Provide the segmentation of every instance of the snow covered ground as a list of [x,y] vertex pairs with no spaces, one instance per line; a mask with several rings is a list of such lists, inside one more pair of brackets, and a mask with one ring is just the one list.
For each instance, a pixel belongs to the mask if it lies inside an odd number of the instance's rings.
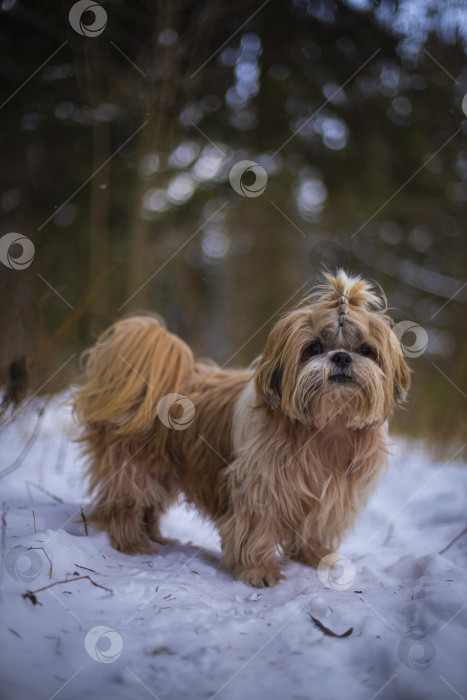
[[[68,412],[53,398],[38,423],[38,410],[45,402],[37,399],[24,408],[20,417],[6,425],[0,434],[2,523],[2,545],[0,693],[2,700],[109,698],[127,700],[209,698],[362,700],[398,698],[449,699],[467,698],[466,628],[467,624],[467,534],[455,541],[444,554],[438,554],[465,526],[467,472],[457,445],[448,464],[434,462],[420,447],[402,442],[395,448],[389,472],[340,551],[346,557],[329,578],[302,564],[286,562],[283,569],[289,580],[259,591],[231,578],[220,562],[219,538],[211,526],[180,504],[165,517],[163,533],[180,539],[180,543],[162,547],[160,556],[128,556],[111,549],[106,533],[84,530],[79,508],[87,503],[82,478],[82,463],[72,439],[75,430]],[[66,579],[70,581],[36,593],[37,605],[21,594]],[[348,636],[336,638],[323,631],[310,616],[339,635],[353,628]]]

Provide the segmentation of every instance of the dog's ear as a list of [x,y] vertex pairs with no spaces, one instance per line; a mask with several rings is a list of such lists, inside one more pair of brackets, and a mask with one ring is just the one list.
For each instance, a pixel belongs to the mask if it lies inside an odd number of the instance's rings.
[[309,321],[307,312],[303,310],[296,310],[283,317],[273,328],[268,338],[265,349],[258,362],[255,373],[255,385],[257,393],[265,400],[268,405],[275,409],[280,407],[286,387],[294,386],[295,375],[303,345],[309,334]]
[[268,363],[262,363],[262,358],[261,358],[255,374],[255,382],[256,390],[269,405],[276,410],[280,405],[282,396],[281,389],[281,382],[282,370],[277,366],[275,367]]

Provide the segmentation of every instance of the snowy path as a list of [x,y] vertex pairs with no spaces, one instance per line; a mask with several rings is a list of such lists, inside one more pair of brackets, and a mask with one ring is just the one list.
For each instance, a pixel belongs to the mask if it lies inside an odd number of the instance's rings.
[[[261,592],[232,579],[220,562],[219,539],[212,527],[181,505],[166,515],[163,534],[179,538],[180,544],[163,546],[158,557],[124,555],[110,548],[105,532],[84,534],[79,505],[87,503],[81,477],[82,464],[71,438],[73,428],[68,413],[54,402],[49,404],[32,448],[16,470],[0,479],[1,500],[10,507],[5,512],[3,572],[0,600],[1,614],[0,696],[3,700],[108,698],[126,700],[209,698],[362,700],[398,698],[445,699],[467,698],[466,630],[467,624],[467,534],[441,555],[437,553],[465,528],[467,472],[454,446],[449,464],[434,463],[427,454],[405,442],[397,446],[389,472],[340,551],[351,561],[342,569],[343,580],[324,585],[315,570],[289,561],[283,569],[289,580]],[[33,432],[41,402],[35,402],[21,419],[10,424],[0,433],[0,471],[12,464]],[[28,589],[34,590],[55,581],[76,578],[76,573],[112,590],[113,595],[83,579],[37,593],[38,605],[20,596]],[[310,614],[337,633],[354,630],[345,638],[329,637],[311,621]]]

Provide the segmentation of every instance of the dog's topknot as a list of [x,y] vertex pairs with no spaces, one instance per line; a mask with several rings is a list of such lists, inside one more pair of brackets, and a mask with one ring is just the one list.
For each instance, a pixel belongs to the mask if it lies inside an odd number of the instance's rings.
[[375,291],[374,286],[357,275],[350,275],[342,269],[338,269],[334,275],[328,272],[324,274],[324,282],[315,288],[307,299],[315,303],[323,302],[327,304],[332,308],[339,308],[339,315],[342,319],[352,308],[361,308],[370,311],[375,311],[384,312],[387,308],[386,298],[382,290]]
[[331,301],[335,301],[340,302],[342,297],[346,298],[347,302],[350,307],[360,307],[369,310],[383,310],[386,306],[386,299],[382,293],[377,294],[373,286],[359,276],[349,276],[343,269],[339,269],[334,276],[327,272],[326,275],[328,293],[324,295]]

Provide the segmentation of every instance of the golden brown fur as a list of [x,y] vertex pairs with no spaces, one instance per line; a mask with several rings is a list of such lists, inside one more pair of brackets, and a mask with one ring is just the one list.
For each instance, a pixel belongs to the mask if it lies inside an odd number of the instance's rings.
[[[154,316],[139,316],[122,320],[107,330],[87,355],[87,383],[75,394],[75,408],[83,427],[82,441],[89,459],[90,487],[95,499],[94,518],[108,530],[113,546],[125,552],[158,551],[153,542],[165,543],[159,529],[160,517],[181,494],[216,523],[221,536],[225,562],[234,575],[255,586],[273,585],[282,577],[275,554],[278,548],[294,559],[316,566],[325,555],[336,550],[344,533],[350,529],[386,462],[386,421],[395,404],[404,402],[409,385],[409,372],[383,307],[384,303],[366,282],[339,272],[277,323],[254,370],[224,370],[211,363],[196,361],[187,345],[166,330],[161,320]],[[195,408],[193,420],[182,422],[179,414],[183,404],[175,400],[168,422],[162,414],[169,394],[186,396]]]

